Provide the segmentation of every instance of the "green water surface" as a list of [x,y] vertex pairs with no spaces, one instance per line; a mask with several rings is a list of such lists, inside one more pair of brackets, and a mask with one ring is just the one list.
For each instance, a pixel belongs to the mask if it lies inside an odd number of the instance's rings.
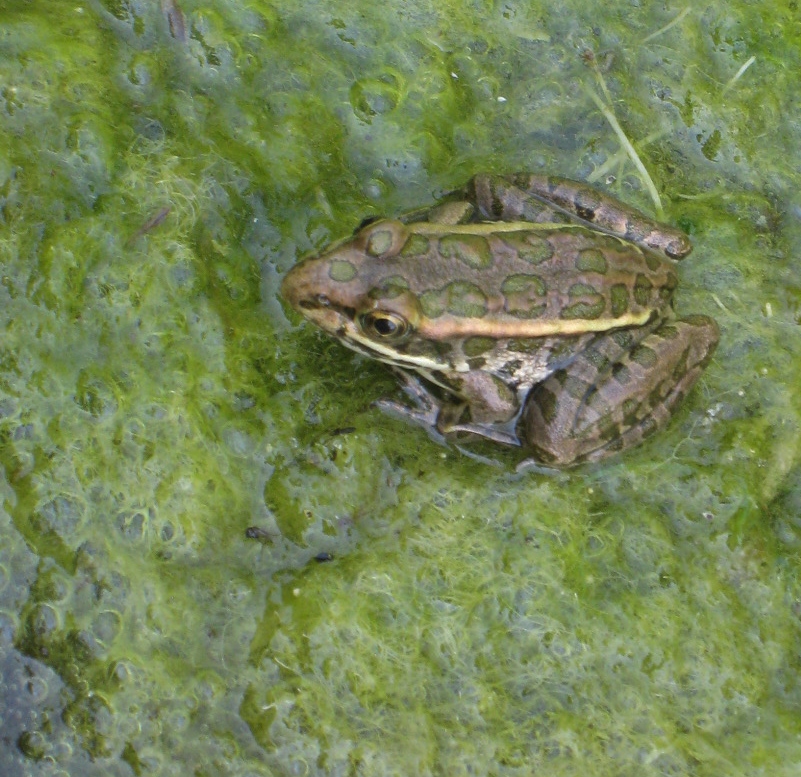
[[[0,774],[46,776],[522,775],[789,777],[801,773],[801,390],[801,10],[794,2],[667,4],[643,0],[522,2],[254,0],[0,0]],[[378,412],[371,402],[397,392],[389,373],[301,324],[277,297],[281,277],[301,256],[349,233],[364,217],[422,206],[479,171],[532,170],[587,180],[651,214],[659,212],[609,116],[633,144],[661,199],[664,219],[690,232],[696,252],[681,266],[677,310],[714,315],[723,335],[715,358],[669,429],[617,459],[565,473],[515,473],[516,453],[479,447],[486,464]]]

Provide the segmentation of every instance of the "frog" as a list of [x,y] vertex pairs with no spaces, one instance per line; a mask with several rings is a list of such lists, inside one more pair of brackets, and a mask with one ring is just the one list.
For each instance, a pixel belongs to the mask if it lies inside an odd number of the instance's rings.
[[391,366],[399,377],[408,401],[379,400],[379,408],[424,427],[434,438],[446,443],[478,438],[526,450],[526,462],[559,469],[601,460],[634,446],[666,426],[713,357],[720,333],[713,318],[696,313],[679,317],[673,308],[678,263],[693,250],[685,232],[660,222],[586,183],[524,171],[512,174],[479,173],[432,204],[394,217],[365,220],[353,234],[298,262],[283,278],[281,294],[293,309],[350,349]]

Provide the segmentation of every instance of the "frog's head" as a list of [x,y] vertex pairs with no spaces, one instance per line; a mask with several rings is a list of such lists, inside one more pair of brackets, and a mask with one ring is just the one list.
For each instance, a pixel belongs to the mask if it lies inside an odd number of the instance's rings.
[[289,271],[282,284],[282,294],[292,307],[309,320],[353,350],[377,359],[402,366],[438,369],[443,366],[439,361],[423,356],[414,343],[423,340],[418,331],[424,317],[418,296],[414,291],[415,281],[422,268],[411,261],[403,261],[414,248],[415,239],[400,221],[382,220],[369,225],[353,236],[329,248],[322,254],[305,259]]

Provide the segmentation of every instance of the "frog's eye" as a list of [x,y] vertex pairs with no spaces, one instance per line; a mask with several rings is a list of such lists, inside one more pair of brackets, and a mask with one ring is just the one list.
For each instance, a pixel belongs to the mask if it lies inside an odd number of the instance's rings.
[[390,342],[397,342],[405,337],[410,331],[409,323],[399,315],[384,311],[373,311],[360,316],[361,327],[365,334],[374,339]]

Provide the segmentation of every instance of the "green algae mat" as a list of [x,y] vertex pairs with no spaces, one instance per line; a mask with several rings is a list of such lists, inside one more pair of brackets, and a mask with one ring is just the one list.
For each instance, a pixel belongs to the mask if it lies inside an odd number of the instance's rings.
[[[193,2],[189,0],[0,0],[0,774],[44,776],[527,775],[747,777],[801,772],[801,126],[801,11],[797,3],[507,2]],[[373,401],[399,393],[389,372],[303,325],[277,296],[281,278],[300,257],[350,233],[366,217],[423,207],[478,172],[546,172],[586,181],[690,233],[696,250],[681,266],[677,312],[713,315],[722,329],[716,356],[669,428],[616,459],[566,472],[516,471],[517,453],[486,445],[465,449],[439,446],[422,431],[378,412]]]

